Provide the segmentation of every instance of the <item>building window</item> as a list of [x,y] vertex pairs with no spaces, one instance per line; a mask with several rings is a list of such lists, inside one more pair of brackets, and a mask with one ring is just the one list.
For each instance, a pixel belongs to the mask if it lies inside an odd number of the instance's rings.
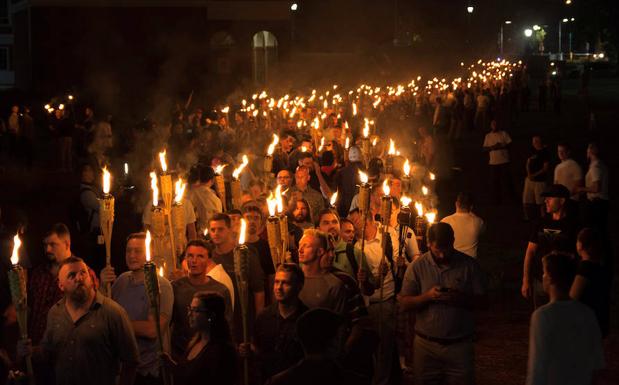
[[253,69],[254,81],[260,84],[268,83],[270,73],[275,65],[277,64],[278,56],[277,52],[278,44],[277,39],[274,34],[268,31],[260,31],[254,35],[252,39],[253,57]]
[[7,46],[0,46],[0,71],[6,71],[10,70],[10,48]]

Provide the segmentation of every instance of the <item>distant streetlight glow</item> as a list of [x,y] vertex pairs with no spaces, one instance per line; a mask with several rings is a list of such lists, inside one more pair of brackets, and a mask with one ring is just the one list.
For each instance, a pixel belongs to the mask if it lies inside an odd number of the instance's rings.
[[538,25],[534,25],[533,28],[534,31],[538,31],[542,28]]
[[564,18],[562,21],[565,23],[567,23],[569,20],[570,19]]
[[505,23],[506,24],[508,25],[512,23],[512,21],[510,20],[506,20]]
[[570,5],[572,2],[572,0],[565,0],[565,4],[568,5]]
[[533,30],[529,28],[528,28],[524,30],[524,35],[527,37],[531,37],[533,33]]
[[470,14],[472,14],[474,11],[474,7],[472,6],[468,6],[467,8],[467,12]]
[[297,11],[298,9],[298,4],[296,3],[292,3],[290,9],[293,11]]

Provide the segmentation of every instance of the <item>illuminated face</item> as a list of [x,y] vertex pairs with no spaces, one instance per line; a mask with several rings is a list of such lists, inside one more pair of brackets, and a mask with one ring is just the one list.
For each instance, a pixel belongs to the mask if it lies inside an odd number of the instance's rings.
[[293,211],[293,216],[295,221],[298,222],[303,222],[307,220],[308,218],[309,211],[307,207],[303,201],[297,201],[295,205],[295,209]]
[[215,245],[219,245],[230,241],[230,238],[232,234],[231,228],[227,227],[224,220],[220,220],[218,221],[210,221],[209,226],[209,234],[212,240]]
[[208,255],[208,250],[203,247],[197,246],[191,246],[187,248],[186,253],[185,259],[187,263],[187,267],[190,275],[195,277],[204,275],[206,271],[209,256]]
[[305,187],[309,183],[310,177],[309,172],[305,169],[300,169],[296,171],[295,176],[295,180],[297,185],[301,187]]
[[[285,152],[290,152],[292,149],[294,145],[294,138],[291,136],[289,136],[284,139],[282,139],[280,143],[281,143],[282,150]],[[294,127],[294,123],[293,121],[293,125]]]
[[298,294],[299,290],[296,286],[291,273],[284,271],[277,271],[274,278],[274,296],[277,302],[286,302],[290,300],[295,298]]
[[430,242],[429,247],[431,251],[437,262],[444,262],[448,258],[451,253],[453,249],[452,247],[438,246],[437,242]]
[[126,248],[126,252],[125,257],[127,266],[130,271],[136,271],[142,269],[144,266],[145,261],[146,263],[145,243],[144,239],[140,238],[131,238],[127,243]]
[[249,211],[245,213],[244,212],[243,216],[247,222],[247,230],[249,234],[254,235],[259,235],[263,228],[263,223],[261,214],[253,211]]
[[538,136],[534,136],[532,139],[532,145],[536,150],[540,150],[543,148],[543,144],[541,138]]
[[292,178],[290,172],[287,170],[281,170],[277,175],[277,184],[282,186],[285,190],[286,189],[290,187]]
[[340,225],[339,220],[335,214],[328,214],[322,215],[321,219],[319,223],[319,230],[320,230],[333,236],[336,238],[338,238],[340,234]]
[[65,265],[61,268],[58,275],[60,288],[63,293],[72,300],[81,304],[87,300],[93,289],[93,284],[87,267],[85,263],[82,262],[78,263],[73,263]]
[[341,226],[340,234],[340,238],[347,243],[352,243],[354,240],[355,234],[355,230],[354,225],[349,222],[342,222]]
[[402,189],[401,182],[399,179],[391,179],[390,188],[390,194],[395,197],[399,198],[400,197],[402,193]]
[[238,234],[239,230],[240,232],[240,227],[241,223],[240,222],[241,216],[242,215],[234,213],[236,214],[229,214],[229,216],[231,220],[231,228],[232,232]]
[[58,234],[53,233],[45,238],[43,242],[44,246],[44,250],[48,260],[53,261],[59,263],[70,256],[70,244],[69,240],[58,237]]
[[304,166],[308,168],[308,169],[312,169],[313,167],[313,159],[310,157],[305,157],[307,158],[300,159],[298,163],[299,163],[299,166]]
[[570,154],[568,149],[563,146],[559,145],[557,148],[557,153],[560,160],[563,161],[567,159],[568,159]]
[[319,261],[324,251],[319,245],[320,242],[318,238],[310,235],[304,235],[301,239],[299,243],[299,264],[311,264]]
[[565,200],[564,198],[554,197],[546,197],[545,200],[546,212],[550,214],[556,213],[560,211],[563,205]]

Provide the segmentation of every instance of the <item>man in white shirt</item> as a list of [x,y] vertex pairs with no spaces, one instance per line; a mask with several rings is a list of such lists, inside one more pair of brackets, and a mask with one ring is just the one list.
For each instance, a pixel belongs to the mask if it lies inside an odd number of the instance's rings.
[[558,156],[561,162],[555,167],[554,174],[554,184],[560,184],[565,186],[570,192],[572,200],[577,201],[578,199],[578,187],[582,185],[583,174],[580,165],[575,160],[571,159],[571,150],[568,144],[564,143],[559,143],[557,149]]
[[197,226],[198,231],[201,233],[208,228],[208,221],[213,214],[223,212],[223,207],[222,202],[215,192],[212,188],[214,182],[215,172],[210,166],[203,166],[198,168],[198,175],[195,175],[198,179],[191,188],[189,194],[189,198],[191,201],[196,212]]
[[575,273],[572,257],[567,254],[553,253],[543,257],[543,287],[550,297],[550,303],[538,308],[531,317],[528,367],[526,385],[562,385],[591,384],[598,370],[604,368],[604,358],[601,340],[601,335],[594,312],[585,305],[569,297],[569,292]]
[[608,187],[609,185],[609,174],[606,166],[599,157],[599,146],[595,143],[589,143],[587,150],[587,157],[590,162],[588,170],[585,176],[585,186],[579,188],[579,192],[586,193],[587,201],[586,223],[590,226],[597,227],[603,233],[605,233],[608,225],[609,199]]
[[502,192],[503,186],[509,200],[516,201],[514,191],[510,167],[510,161],[508,149],[512,141],[508,133],[498,128],[496,120],[492,120],[490,124],[491,131],[486,134],[483,145],[483,150],[489,153],[489,163],[491,171],[491,181],[493,196],[495,203],[501,203]]
[[476,258],[479,238],[485,226],[483,220],[472,212],[473,203],[473,199],[470,193],[462,192],[458,194],[455,205],[456,209],[455,213],[440,220],[451,225],[455,235],[454,248],[459,251],[471,257]]

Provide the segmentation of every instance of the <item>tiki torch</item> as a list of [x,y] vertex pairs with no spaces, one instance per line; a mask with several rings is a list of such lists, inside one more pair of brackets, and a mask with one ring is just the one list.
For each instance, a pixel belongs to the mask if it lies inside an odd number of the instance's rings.
[[279,254],[280,256],[280,263],[286,262],[286,257],[288,249],[289,238],[288,225],[288,218],[284,210],[283,206],[283,202],[281,189],[281,185],[277,185],[276,190],[275,197],[277,204],[277,213],[279,217],[280,234],[281,242],[280,244],[281,250]]
[[384,195],[381,198],[381,208],[380,212],[381,218],[381,240],[382,256],[379,269],[380,279],[380,301],[382,302],[383,298],[384,286],[384,278],[382,273],[383,267],[387,262],[385,259],[386,248],[387,244],[386,240],[387,238],[386,234],[387,234],[390,223],[392,207],[392,199],[390,195],[390,191],[389,180],[385,179],[382,187]]
[[[11,258],[12,267],[8,272],[8,277],[12,301],[15,307],[21,340],[28,340],[28,330],[27,317],[28,309],[27,305],[26,272],[19,264],[19,249],[22,243],[17,233],[13,238],[14,242]],[[30,384],[34,385],[35,381],[32,364],[31,355],[25,356],[26,369]]]
[[421,252],[426,252],[425,233],[427,229],[427,225],[426,220],[424,216],[424,208],[422,202],[415,202],[415,208],[417,212],[417,216],[415,219],[415,232],[417,241]]
[[344,162],[347,164],[349,160],[349,156],[348,154],[350,146],[350,137],[348,136],[346,136],[344,150]]
[[269,215],[266,224],[268,241],[275,270],[280,263],[281,259],[279,252],[282,243],[281,238],[281,232],[280,217],[276,215],[277,203],[277,199],[275,199],[272,192],[271,192],[267,200]]
[[337,200],[338,196],[338,191],[334,192],[336,193],[333,193],[330,199],[330,208],[335,209],[336,207]]
[[[155,324],[157,340],[157,349],[160,356],[164,352],[162,335],[160,321],[160,290],[157,273],[157,268],[155,263],[151,261],[151,254],[150,250],[151,236],[150,231],[147,231],[145,241],[146,261],[144,265],[144,281],[145,289],[148,299],[150,313],[153,317]],[[160,365],[160,374],[165,385],[170,384],[165,365]]]
[[173,191],[172,180],[171,175],[167,173],[166,150],[159,153],[159,157],[161,165],[162,173],[160,176],[160,181],[161,193],[164,204],[164,208],[163,210],[164,214],[167,218],[170,241],[170,246],[172,253],[172,259],[174,268],[176,268],[176,251],[174,235],[174,231],[172,223],[171,210]]
[[[238,244],[234,249],[234,267],[241,309],[242,321],[243,343],[248,343],[248,288],[249,266],[249,252],[248,248],[245,244],[246,227],[247,225],[245,219],[241,219],[241,228],[240,228]],[[245,357],[243,361],[244,377],[244,385],[249,385],[249,368],[247,356]]]
[[386,160],[385,171],[388,175],[393,173],[393,168],[394,158],[396,154],[395,144],[393,140],[394,139],[390,139],[390,144],[387,155]]
[[[114,219],[114,197],[110,194],[111,176],[106,166],[103,169],[103,197],[99,200],[100,208],[99,212],[100,226],[104,241],[106,256],[106,267],[111,267],[111,241]],[[107,283],[104,291],[107,296],[111,296],[111,283]]]
[[[175,184],[175,195],[174,202],[171,209],[171,213],[175,239],[178,241],[176,245],[179,250],[183,250],[185,246],[185,221],[183,201],[183,197],[186,185],[180,177]],[[176,262],[174,265],[176,266]]]
[[240,209],[241,207],[241,184],[239,178],[241,173],[248,164],[248,158],[246,154],[242,156],[243,161],[241,165],[233,171],[232,175],[232,179],[230,182],[230,187],[232,200],[232,204],[233,208]]
[[363,135],[361,139],[361,151],[365,161],[365,165],[367,166],[369,162],[369,160],[371,156],[371,145],[369,135],[370,132],[369,121],[366,117],[364,120],[365,121],[364,126],[362,132]]
[[216,191],[220,198],[222,203],[223,209],[225,212],[227,209],[227,201],[225,183],[225,179],[223,173],[224,168],[228,165],[225,164],[216,166],[214,170],[215,174],[215,187]]
[[156,254],[162,255],[162,245],[166,230],[166,216],[163,208],[159,206],[159,196],[158,181],[156,173],[153,170],[150,174],[152,194],[151,221],[150,227],[153,233],[155,241],[154,249]]
[[273,134],[273,140],[269,146],[268,145],[267,153],[264,159],[263,168],[266,176],[267,174],[267,179],[270,174],[271,174],[273,166],[273,154],[275,150],[276,145],[279,143],[279,137],[275,134]]
[[402,189],[403,193],[410,193],[410,192],[412,188],[411,175],[410,177],[411,168],[410,163],[408,159],[406,159],[404,164],[403,167],[403,175],[401,180],[402,184]]
[[[362,229],[361,244],[361,255],[364,255],[365,241],[365,236],[367,221],[368,214],[370,210],[371,187],[367,174],[359,170],[359,175],[361,184],[359,185],[358,202],[358,206],[360,210],[360,214],[363,221]],[[362,268],[362,264],[359,264],[358,270],[360,272]]]

